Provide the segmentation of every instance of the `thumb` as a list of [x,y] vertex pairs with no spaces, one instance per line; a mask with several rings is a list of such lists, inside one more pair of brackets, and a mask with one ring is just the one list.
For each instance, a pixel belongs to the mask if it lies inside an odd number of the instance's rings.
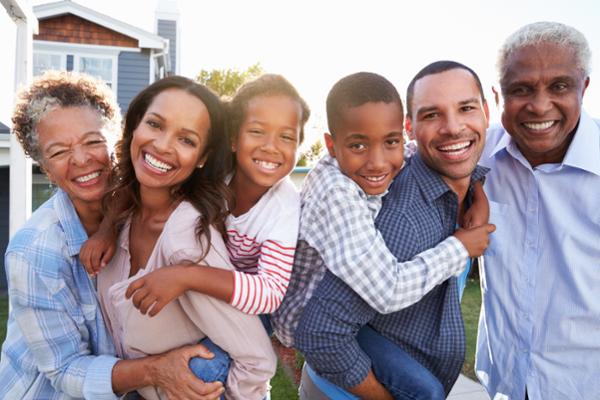
[[198,344],[191,346],[190,358],[196,357],[200,357],[206,359],[211,359],[215,356],[214,355],[208,348],[201,344]]
[[493,224],[487,224],[485,229],[487,233],[491,233],[495,231],[496,230],[496,226]]

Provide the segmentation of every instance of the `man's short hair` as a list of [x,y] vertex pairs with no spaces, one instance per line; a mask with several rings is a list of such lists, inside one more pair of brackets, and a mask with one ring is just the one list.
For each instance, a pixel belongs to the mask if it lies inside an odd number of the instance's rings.
[[473,77],[480,93],[482,102],[485,103],[485,97],[480,79],[476,73],[470,68],[465,65],[458,62],[447,60],[442,60],[431,63],[419,71],[413,78],[409,84],[407,90],[407,113],[408,117],[412,117],[412,101],[414,94],[414,87],[417,81],[424,77],[444,72],[455,69],[462,69],[468,71]]
[[549,43],[573,49],[576,58],[573,61],[574,67],[580,70],[585,76],[589,76],[591,69],[591,52],[587,41],[583,34],[574,28],[558,22],[541,21],[526,25],[522,27],[507,38],[499,51],[496,65],[500,83],[502,81],[507,71],[507,64],[509,56],[520,49],[529,46],[533,46],[543,43]]
[[403,105],[399,93],[391,82],[382,76],[374,73],[366,72],[359,72],[347,76],[339,80],[332,88],[327,96],[326,107],[328,127],[330,134],[334,135],[341,119],[343,110],[347,108],[357,107],[370,102],[397,103],[402,116],[403,113]]

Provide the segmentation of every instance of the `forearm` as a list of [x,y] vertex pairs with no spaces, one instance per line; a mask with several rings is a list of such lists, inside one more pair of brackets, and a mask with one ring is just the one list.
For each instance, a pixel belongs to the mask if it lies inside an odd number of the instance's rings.
[[112,370],[112,387],[114,392],[120,395],[146,386],[158,386],[158,382],[155,382],[156,372],[156,360],[161,356],[149,356],[144,358],[131,360],[121,360],[116,363]]
[[184,287],[188,290],[205,294],[228,303],[231,302],[234,292],[234,271],[217,268],[201,265],[182,265],[183,270],[180,274]]
[[360,383],[353,387],[348,389],[349,392],[363,399],[378,400],[392,400],[393,397],[386,389],[376,378],[371,369],[366,378]]

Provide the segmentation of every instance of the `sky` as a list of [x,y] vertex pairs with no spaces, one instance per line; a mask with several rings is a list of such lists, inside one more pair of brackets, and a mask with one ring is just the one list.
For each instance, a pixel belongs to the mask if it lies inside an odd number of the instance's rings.
[[[415,73],[430,62],[442,59],[451,59],[468,65],[480,75],[487,97],[493,99],[491,87],[497,84],[495,68],[497,49],[508,35],[525,24],[541,20],[559,21],[575,27],[587,37],[593,54],[591,82],[584,98],[584,106],[594,117],[600,117],[600,69],[600,42],[600,3],[595,0],[520,0],[486,1],[455,0],[405,1],[306,0],[302,1],[274,0],[178,0],[181,29],[181,74],[193,77],[202,69],[225,68],[243,69],[259,61],[266,72],[281,73],[293,83],[312,108],[314,117],[307,123],[308,143],[325,131],[324,105],[327,92],[338,79],[356,71],[369,71],[381,74],[394,83],[404,99],[407,84]],[[154,31],[154,14],[158,0],[77,0],[78,3],[149,31]],[[4,64],[0,69],[0,87],[2,93],[13,92],[13,88],[3,85],[2,73],[14,73]],[[8,56],[3,60],[11,60],[10,41],[3,40],[0,46]],[[4,37],[9,20],[3,16],[0,20],[0,35]],[[0,102],[0,120],[5,120],[3,112],[7,100],[5,95]],[[499,121],[499,111],[491,103],[492,121]],[[33,0],[32,5],[47,2]]]

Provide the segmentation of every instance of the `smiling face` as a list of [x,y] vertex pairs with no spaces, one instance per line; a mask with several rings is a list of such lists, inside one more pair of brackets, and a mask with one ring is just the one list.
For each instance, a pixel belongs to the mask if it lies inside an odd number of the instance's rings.
[[518,50],[508,58],[506,72],[501,81],[504,103],[504,110],[502,116],[502,123],[509,134],[513,137],[522,153],[532,166],[544,163],[554,163],[561,162],[569,146],[580,116],[583,96],[589,80],[580,70],[574,67],[575,53],[573,49],[550,43],[543,43],[536,46],[528,46]]
[[130,148],[131,158],[137,179],[141,190],[149,188],[170,191],[177,187],[189,177],[197,166],[202,164],[206,158],[205,150],[207,145],[210,126],[210,120],[207,108],[201,100],[181,89],[167,89],[156,96],[144,114],[139,124],[133,132],[133,137]]
[[468,70],[456,68],[443,72],[424,76],[415,83],[412,104],[412,114],[407,120],[407,130],[412,138],[417,140],[419,154],[428,166],[439,173],[451,188],[468,183],[483,150],[486,130],[488,126],[488,105],[482,101],[481,94],[474,78]]
[[376,195],[384,193],[402,166],[404,160],[403,147],[403,116],[399,103],[369,102],[359,106],[346,108],[341,112],[334,136],[325,135],[326,145],[331,156],[336,158],[341,171],[359,185],[364,192],[370,195]]
[[94,109],[87,107],[69,107],[55,109],[44,115],[36,127],[39,137],[39,146],[42,156],[42,166],[51,181],[66,192],[80,215],[85,206],[99,206],[102,198],[107,189],[111,168],[106,139],[104,133],[104,123],[99,113]]
[[252,98],[248,103],[243,123],[232,146],[236,159],[236,168],[234,180],[244,180],[246,184],[253,185],[265,192],[290,173],[295,165],[301,127],[302,108],[298,102],[285,95],[265,95]]

